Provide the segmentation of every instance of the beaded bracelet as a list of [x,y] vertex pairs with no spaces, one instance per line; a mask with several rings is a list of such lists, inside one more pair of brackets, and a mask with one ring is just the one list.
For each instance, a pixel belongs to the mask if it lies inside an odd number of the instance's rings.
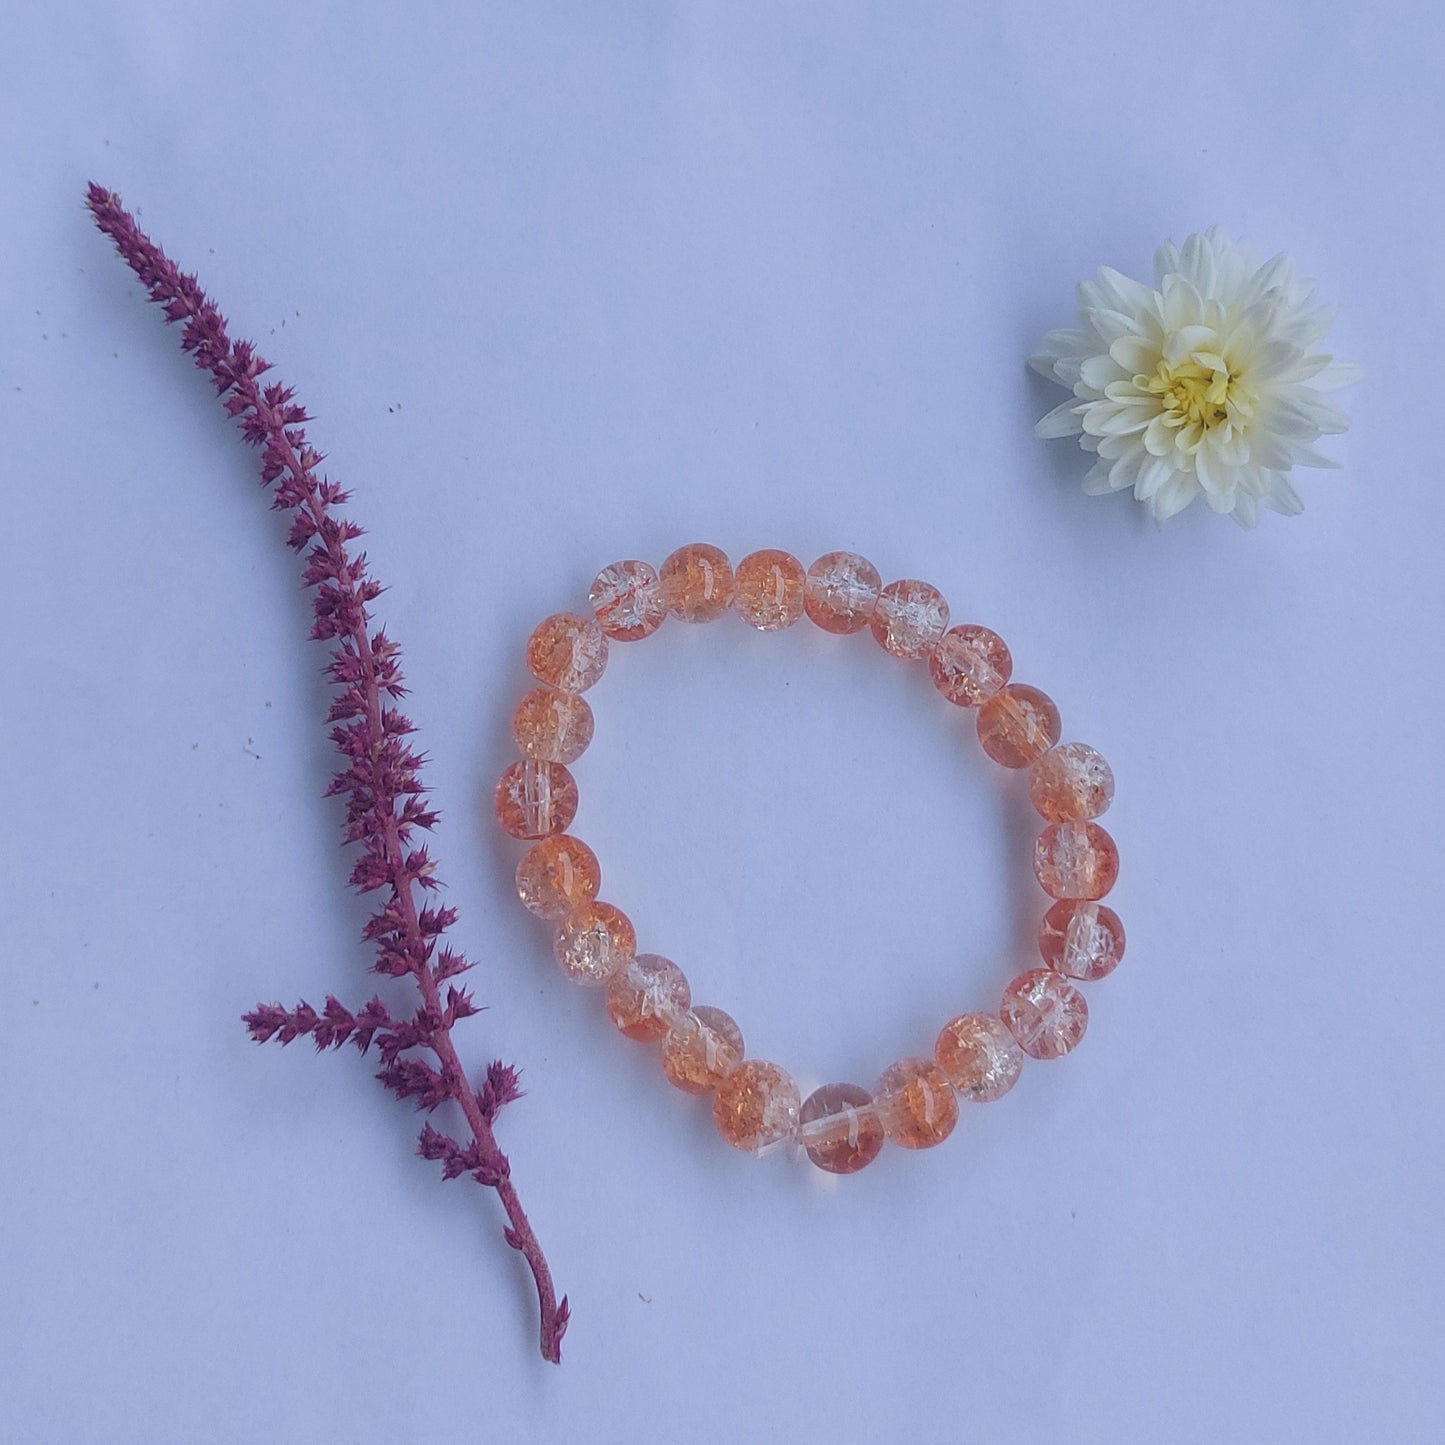
[[[505,769],[494,792],[495,815],[508,835],[534,842],[516,870],[517,893],[530,912],[557,925],[553,953],[567,977],[582,985],[605,986],[606,1009],[619,1032],[634,1040],[660,1041],[663,1073],[681,1091],[713,1097],[713,1116],[720,1134],[736,1148],[760,1154],[795,1139],[815,1165],[834,1174],[854,1173],[876,1158],[886,1140],[913,1150],[938,1145],[954,1130],[962,1101],[996,1101],[1015,1085],[1025,1056],[1052,1060],[1074,1049],[1087,1028],[1087,1005],[1075,982],[1111,973],[1124,952],[1124,931],[1115,911],[1099,903],[1118,877],[1118,852],[1110,835],[1093,820],[1109,808],[1114,787],[1111,768],[1093,748],[1060,742],[1060,717],[1052,700],[1034,687],[1013,683],[1010,650],[994,632],[972,623],[949,628],[949,606],[936,588],[911,578],[882,586],[878,570],[856,553],[830,552],[807,569],[786,551],[756,551],[733,568],[718,548],[696,543],[674,551],[659,570],[635,560],[605,567],[589,589],[590,615],[563,612],[543,620],[526,643],[527,667],[542,685],[523,697],[512,719],[513,736],[524,758]],[[793,1078],[775,1063],[746,1058],[742,1033],[722,1009],[692,1004],[689,982],[674,961],[637,950],[634,925],[615,905],[598,899],[601,869],[591,848],[566,832],[576,813],[579,792],[568,766],[590,745],[595,721],[583,694],[605,671],[609,641],[637,641],[654,633],[669,614],[687,622],[713,621],[731,609],[758,630],[777,631],[807,617],[830,634],[870,631],[895,658],[926,661],[936,688],[950,703],[977,710],[977,735],[986,754],[1008,769],[1028,769],[1030,799],[1046,823],[1033,854],[1036,877],[1053,900],[1037,935],[1044,966],[1024,971],[1006,987],[999,1011],[965,1013],[944,1024],[930,1057],[906,1058],[884,1070],[871,1092],[847,1083],[826,1085],[803,1099]]]

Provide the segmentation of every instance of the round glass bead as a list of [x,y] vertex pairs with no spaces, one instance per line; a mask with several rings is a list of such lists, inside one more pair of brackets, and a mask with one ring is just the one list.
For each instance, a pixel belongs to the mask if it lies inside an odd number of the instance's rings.
[[669,612],[686,622],[708,622],[716,619],[728,610],[734,594],[734,576],[727,557],[720,549],[706,544],[697,543],[685,546],[672,553],[663,564],[659,572],[662,595]]
[[498,821],[506,832],[516,838],[533,840],[564,832],[574,819],[580,801],[575,780],[567,768],[558,763],[526,759],[512,764],[503,771],[494,792],[494,807]]
[[1125,931],[1117,913],[1106,905],[1091,901],[1060,900],[1052,905],[1045,915],[1039,933],[1040,954],[1048,967],[1068,977],[1084,981],[1096,980],[1112,972],[1125,952]]
[[647,562],[629,560],[611,564],[600,572],[589,589],[589,600],[599,625],[606,636],[617,641],[641,640],[656,631],[668,613],[657,571]]
[[691,1000],[690,986],[681,969],[671,960],[656,954],[640,954],[627,961],[609,980],[606,996],[607,1011],[614,1024],[625,1036],[638,1041],[653,1041],[665,1036],[676,1019],[688,1010]]
[[607,902],[592,900],[571,910],[560,922],[554,942],[554,956],[565,974],[574,982],[590,986],[604,983],[634,956],[636,944],[635,929],[629,918],[619,909]]
[[882,1149],[885,1137],[871,1094],[856,1085],[841,1083],[823,1086],[803,1101],[799,1113],[798,1139],[811,1162],[824,1171],[836,1174],[849,1174],[859,1171],[874,1160]]
[[1109,764],[1095,749],[1079,742],[1058,745],[1043,754],[1030,766],[1029,781],[1030,797],[1037,812],[1048,821],[1055,822],[1095,819],[1109,808],[1114,794],[1114,777]]
[[1071,1051],[1083,1037],[1088,1024],[1088,1010],[1083,995],[1063,976],[1047,968],[1037,968],[1021,974],[1010,983],[1005,991],[1000,1011],[1003,1020],[1026,1053],[1033,1058],[1043,1060],[1057,1058]]
[[594,853],[584,842],[570,835],[563,834],[543,839],[528,850],[519,863],[516,875],[517,890],[522,902],[530,911],[547,920],[559,920],[576,907],[596,897],[600,884],[600,867]]
[[873,1093],[885,1134],[894,1143],[912,1149],[932,1148],[948,1137],[958,1121],[958,1103],[948,1079],[934,1059],[905,1059],[893,1065],[880,1076]]
[[1119,869],[1119,854],[1113,839],[1100,825],[1090,822],[1067,822],[1048,825],[1040,835],[1035,848],[1034,869],[1041,886],[1054,898],[1096,900],[1107,894],[1115,884]]
[[700,1004],[676,1018],[663,1040],[661,1056],[662,1069],[669,1081],[684,1092],[699,1095],[710,1093],[744,1061],[744,1039],[736,1022],[725,1011]]
[[593,739],[594,719],[589,703],[579,695],[547,686],[539,686],[525,695],[515,709],[512,720],[513,737],[520,751],[529,759],[567,764],[577,760]]
[[595,618],[579,614],[561,613],[544,619],[533,631],[526,646],[527,667],[539,681],[569,692],[580,693],[594,685],[604,672],[608,656],[607,640]]
[[831,552],[816,560],[806,573],[804,595],[805,610],[812,621],[825,631],[836,634],[858,633],[869,625],[881,588],[881,576],[868,560],[857,554],[848,552]]
[[786,551],[762,550],[744,557],[736,566],[733,608],[750,625],[762,631],[780,630],[796,623],[803,616],[805,575],[801,562]]
[[1002,639],[989,629],[973,624],[965,624],[950,629],[938,642],[929,656],[930,673],[935,687],[950,702],[967,707],[978,706],[999,691],[1008,681],[1012,672],[1011,654]]
[[870,622],[875,638],[892,655],[906,659],[925,657],[943,636],[949,620],[949,606],[939,590],[924,582],[912,579],[891,582],[880,591]]
[[1020,1075],[1024,1057],[1021,1047],[998,1015],[976,1012],[959,1016],[949,1021],[939,1033],[934,1056],[954,1089],[966,1100],[983,1103],[996,1100],[1011,1090]]
[[790,1139],[797,1129],[801,1099],[795,1080],[776,1064],[755,1059],[745,1061],[718,1086],[714,1098],[713,1114],[716,1127],[728,1143],[739,1150],[761,1153]]
[[978,738],[985,752],[995,761],[1011,769],[1026,767],[1059,741],[1060,717],[1056,706],[1045,693],[1028,685],[1010,683],[979,706],[977,718]]

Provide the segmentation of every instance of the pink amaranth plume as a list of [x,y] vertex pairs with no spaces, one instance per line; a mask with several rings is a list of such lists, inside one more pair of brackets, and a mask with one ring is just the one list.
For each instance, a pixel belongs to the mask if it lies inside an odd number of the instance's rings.
[[467,1174],[498,1193],[508,1218],[503,1237],[527,1259],[539,1297],[541,1353],[556,1363],[569,1315],[567,1299],[557,1299],[548,1264],[520,1202],[492,1128],[500,1108],[520,1096],[516,1070],[498,1060],[475,1090],[457,1059],[452,1024],[477,1012],[469,993],[448,981],[473,966],[439,941],[457,917],[455,908],[419,903],[439,887],[425,846],[411,846],[415,829],[430,830],[436,820],[420,780],[421,757],[405,741],[415,728],[392,704],[405,695],[397,645],[373,629],[367,607],[383,589],[367,575],[365,555],[347,551],[362,529],[331,514],[348,494],[316,471],[324,457],[309,446],[303,426],[310,418],[282,385],[260,386],[258,378],[271,369],[248,342],[230,340],[223,318],[192,277],[184,274],[142,233],[117,196],[91,183],[86,206],[171,322],[184,322],[182,348],[213,377],[228,414],[240,422],[246,442],[262,449],[262,483],[274,487],[273,506],[293,513],[288,542],[296,550],[308,548],[304,580],[314,591],[313,638],[333,643],[327,673],[339,689],[329,709],[330,736],[348,761],[326,792],[346,799],[345,842],[362,848],[349,880],[361,892],[384,890],[384,899],[362,932],[375,951],[377,973],[414,979],[422,999],[414,1015],[397,1020],[377,997],[354,1013],[329,996],[321,1014],[304,1002],[293,1009],[261,1004],[243,1019],[256,1042],[310,1037],[318,1050],[353,1043],[363,1054],[375,1043],[383,1065],[376,1077],[396,1095],[429,1112],[450,1099],[459,1105],[472,1137],[464,1144],[425,1124],[420,1136],[420,1155],[442,1163],[445,1180]]

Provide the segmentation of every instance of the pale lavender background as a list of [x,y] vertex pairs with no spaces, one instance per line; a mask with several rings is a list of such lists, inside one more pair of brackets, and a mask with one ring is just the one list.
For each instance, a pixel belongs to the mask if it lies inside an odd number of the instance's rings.
[[[1440,11],[1431,4],[1064,5],[10,5],[0,46],[0,365],[4,951],[0,1067],[0,1437],[18,1442],[504,1440],[1439,1441],[1445,1434],[1440,1036],[1443,616],[1439,347],[1445,319]],[[949,1145],[825,1189],[800,1166],[738,1157],[550,965],[546,939],[508,896],[513,859],[477,807],[506,754],[521,642],[535,618],[578,602],[599,565],[699,537],[730,549],[860,547],[890,575],[923,575],[1010,639],[1018,665],[1117,766],[1128,964],[1098,988],[1085,1046],[966,1121]],[[959,1008],[988,1004],[1028,949],[1040,899],[1024,871],[1028,811],[960,741],[964,723],[874,649],[803,630],[766,640],[732,622],[623,653],[596,692],[599,741],[577,769],[608,890],[767,1054],[814,1078],[869,1078]],[[436,844],[488,1012],[461,1035],[468,1059],[516,1058],[531,1091],[502,1126],[521,1187],[576,1316],[560,1373],[534,1355],[532,1305],[487,1196],[412,1158],[415,1124],[356,1060],[250,1047],[236,1020],[256,999],[364,995],[318,720],[322,696],[295,567],[230,427],[78,205],[87,176],[117,187],[301,390],[337,472],[355,487],[447,819]],[[1339,473],[1305,476],[1306,515],[1249,534],[1197,512],[1158,535],[1129,500],[1083,498],[1078,453],[1031,439],[1031,420],[1059,398],[1021,363],[1098,262],[1142,272],[1158,239],[1216,221],[1297,256],[1338,309],[1337,350],[1366,364]]]

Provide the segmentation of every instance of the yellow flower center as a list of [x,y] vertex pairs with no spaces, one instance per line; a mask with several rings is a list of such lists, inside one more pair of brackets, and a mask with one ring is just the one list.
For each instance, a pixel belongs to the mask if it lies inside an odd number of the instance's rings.
[[1243,401],[1238,377],[1232,377],[1223,358],[1196,351],[1175,364],[1162,357],[1153,376],[1138,375],[1134,379],[1135,385],[1158,398],[1162,413],[1170,424],[1178,426],[1198,425],[1207,430],[1228,422],[1230,404],[1238,406]]

